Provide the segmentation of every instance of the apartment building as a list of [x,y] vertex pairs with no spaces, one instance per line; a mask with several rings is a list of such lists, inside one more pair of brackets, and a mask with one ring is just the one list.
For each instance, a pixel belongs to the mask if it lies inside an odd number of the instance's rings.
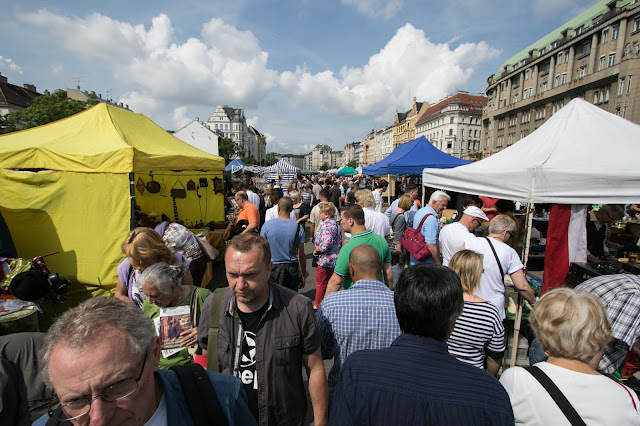
[[640,123],[640,91],[637,86],[640,79],[640,0],[627,0],[609,1],[603,0],[506,61],[498,72],[488,78],[487,105],[483,112],[481,149],[484,156],[491,155],[511,145],[537,129],[553,114],[574,98],[580,97],[606,110],[636,123]]
[[396,108],[393,126],[393,150],[399,145],[415,139],[416,131],[415,124],[419,117],[428,109],[429,105],[427,102],[417,102],[416,97],[414,97],[412,107],[410,110],[400,114]]

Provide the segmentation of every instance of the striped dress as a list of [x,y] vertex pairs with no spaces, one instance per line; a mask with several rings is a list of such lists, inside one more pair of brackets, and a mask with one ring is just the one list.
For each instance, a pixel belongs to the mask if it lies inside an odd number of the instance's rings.
[[447,343],[449,352],[462,362],[468,363],[482,369],[484,368],[485,350],[494,353],[501,353],[505,351],[505,333],[501,318],[496,307],[488,302],[469,302],[465,301],[462,315],[457,320],[453,331]]

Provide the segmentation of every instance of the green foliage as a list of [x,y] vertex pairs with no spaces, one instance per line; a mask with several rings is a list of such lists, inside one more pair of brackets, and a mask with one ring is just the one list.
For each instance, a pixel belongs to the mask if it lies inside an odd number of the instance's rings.
[[244,164],[249,165],[253,165],[257,164],[257,160],[253,157],[242,157],[241,160]]
[[357,164],[356,160],[352,160],[348,162],[346,166],[349,167],[354,168],[354,170],[357,166]]
[[481,152],[473,152],[475,153],[470,153],[469,156],[470,157],[473,159],[479,160],[483,159],[483,153]]
[[329,169],[329,165],[325,162],[320,168],[320,170],[325,171]]
[[35,99],[32,105],[21,111],[17,111],[0,118],[0,133],[9,133],[18,130],[26,129],[50,123],[68,117],[84,110],[89,107],[98,103],[98,98],[93,95],[89,95],[89,101],[80,101],[67,98],[67,92],[59,89],[49,95],[44,95]]
[[225,159],[225,165],[229,163],[233,158],[238,157],[244,157],[245,153],[237,143],[228,138],[219,138],[218,143],[218,147],[219,155]]
[[276,163],[277,163],[278,159],[276,156],[277,155],[273,152],[269,152],[271,153],[267,153],[266,158],[266,166],[270,166]]

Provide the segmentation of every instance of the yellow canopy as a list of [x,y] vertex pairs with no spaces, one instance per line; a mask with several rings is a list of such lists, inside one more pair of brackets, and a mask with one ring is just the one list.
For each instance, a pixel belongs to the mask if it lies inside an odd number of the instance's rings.
[[62,120],[38,127],[0,136],[0,168],[11,169],[39,168],[52,170],[91,173],[122,173],[164,170],[224,170],[224,161],[221,157],[210,155],[187,144],[165,131],[144,115],[101,103],[92,108]]
[[[46,259],[47,265],[60,276],[84,285],[72,285],[69,297],[78,300],[112,291],[117,280],[116,267],[124,258],[120,248],[130,228],[131,214],[131,175],[148,180],[149,172],[155,172],[163,187],[160,193],[142,195],[136,190],[140,205],[170,214],[174,207],[168,191],[178,178],[185,183],[190,179],[198,182],[201,177],[208,180],[211,185],[198,191],[189,191],[187,198],[177,200],[176,205],[182,220],[224,220],[223,194],[213,193],[211,178],[222,177],[225,160],[192,147],[163,130],[145,116],[105,104],[99,104],[83,112],[50,124],[6,135],[0,137],[0,184],[3,189],[0,199],[0,210],[8,225],[19,256],[29,258],[56,251],[61,252]],[[24,169],[42,169],[36,174]]]

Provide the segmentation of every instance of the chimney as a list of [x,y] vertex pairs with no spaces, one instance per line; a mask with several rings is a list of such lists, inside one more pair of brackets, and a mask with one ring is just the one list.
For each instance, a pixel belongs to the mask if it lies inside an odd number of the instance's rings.
[[125,107],[128,111],[129,109],[129,105],[127,104],[126,103]]
[[47,90],[45,90],[44,93],[45,96],[49,96],[50,94],[51,93]]
[[98,94],[99,99],[102,99],[102,95],[100,94]]
[[91,91],[91,93],[90,91],[91,95],[96,96],[96,95],[95,91]]
[[36,92],[36,88],[35,85],[26,83],[22,86],[26,89],[31,91]]
[[0,74],[0,83],[8,83],[8,80],[6,76],[2,76],[1,71]]

